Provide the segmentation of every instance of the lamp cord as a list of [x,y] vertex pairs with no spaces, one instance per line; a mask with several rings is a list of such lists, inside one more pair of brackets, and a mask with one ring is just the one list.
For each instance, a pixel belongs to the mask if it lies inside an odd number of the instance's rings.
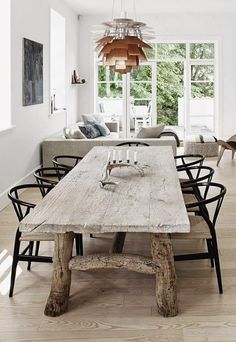
[[113,0],[112,9],[112,19],[114,19],[114,12],[115,4],[115,0]]
[[121,0],[121,12],[123,12],[123,0]]
[[137,21],[137,17],[136,4],[135,0],[133,0],[133,5],[134,15],[135,21]]

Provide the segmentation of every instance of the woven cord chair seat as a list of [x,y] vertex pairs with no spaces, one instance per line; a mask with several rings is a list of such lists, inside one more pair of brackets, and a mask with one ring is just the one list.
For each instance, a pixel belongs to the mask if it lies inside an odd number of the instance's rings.
[[189,214],[190,226],[190,232],[188,233],[179,233],[171,234],[171,238],[174,239],[209,239],[212,237],[211,236],[208,225],[207,224],[203,218],[204,217],[198,216],[190,216]]

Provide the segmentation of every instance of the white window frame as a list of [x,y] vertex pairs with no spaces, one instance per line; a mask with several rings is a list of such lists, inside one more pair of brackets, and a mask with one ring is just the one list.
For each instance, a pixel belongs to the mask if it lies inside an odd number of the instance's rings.
[[[53,8],[50,8],[50,83],[50,98],[49,118],[55,114],[62,113],[66,113],[67,111],[66,104],[67,106],[66,81],[66,18],[59,12]],[[53,83],[52,78],[53,68],[52,66],[55,61],[52,50],[53,45],[52,38],[53,40],[52,33],[52,15],[55,15],[59,18],[63,19],[64,25],[63,32],[62,37],[61,35],[60,40],[64,47],[62,55],[64,58],[63,66],[60,70],[61,73],[63,73],[62,78],[63,76],[63,85],[64,99],[63,103],[60,107],[55,110],[54,109],[54,94],[55,94],[57,90],[53,88]],[[55,103],[57,104],[57,97]]]
[[[191,93],[191,87],[192,83],[196,83],[196,81],[193,82],[191,79],[191,65],[212,65],[214,68],[214,97],[213,120],[213,131],[209,133],[214,135],[218,135],[219,131],[218,124],[219,103],[218,80],[218,41],[207,41],[205,40],[201,41],[197,41],[193,40],[195,41],[190,41],[186,43],[186,75],[185,79],[187,82],[185,85],[185,133],[187,134],[191,133],[191,128],[190,121],[191,117],[190,112],[190,101],[192,100]],[[209,43],[214,44],[214,59],[191,59],[190,52],[190,44],[199,44]],[[208,117],[213,117],[209,115]],[[207,117],[206,115],[203,117]],[[203,82],[205,81],[200,81]]]

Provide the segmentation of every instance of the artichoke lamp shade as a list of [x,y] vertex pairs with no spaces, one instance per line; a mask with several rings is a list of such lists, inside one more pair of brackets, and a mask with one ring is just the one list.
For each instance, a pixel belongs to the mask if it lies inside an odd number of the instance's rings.
[[105,66],[109,67],[112,70],[121,74],[125,74],[138,67],[142,62],[147,60],[144,50],[153,50],[152,46],[145,42],[143,38],[142,29],[147,25],[144,23],[126,18],[126,12],[122,12],[121,17],[108,22],[103,23],[105,30],[103,37],[96,41],[96,51],[98,52],[98,56]]

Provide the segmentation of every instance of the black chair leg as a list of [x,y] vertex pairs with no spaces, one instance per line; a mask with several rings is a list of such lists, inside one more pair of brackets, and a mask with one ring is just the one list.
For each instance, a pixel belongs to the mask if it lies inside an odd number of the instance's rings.
[[20,238],[21,234],[17,231],[15,238],[14,248],[13,257],[12,267],[11,272],[10,289],[9,293],[9,297],[12,297],[13,295],[15,280],[17,267],[18,261],[18,257],[20,249]]
[[212,241],[212,245],[214,253],[215,266],[216,270],[217,279],[218,283],[219,293],[221,294],[223,293],[223,289],[221,273],[220,264],[219,256],[217,243],[216,239],[213,238]]
[[90,234],[90,238],[93,238],[94,237],[93,234]]
[[214,268],[214,263],[213,252],[212,243],[210,239],[208,239],[206,240],[207,244],[208,252],[211,257],[210,259],[211,263],[211,267]]
[[[29,256],[32,256],[33,252],[34,242],[32,241],[30,241],[29,252]],[[31,268],[31,261],[28,262],[27,270],[29,271]]]
[[82,256],[83,256],[83,238],[82,234],[75,234],[76,251],[76,254]]
[[40,241],[37,241],[36,243],[35,256],[38,256],[40,244]]

